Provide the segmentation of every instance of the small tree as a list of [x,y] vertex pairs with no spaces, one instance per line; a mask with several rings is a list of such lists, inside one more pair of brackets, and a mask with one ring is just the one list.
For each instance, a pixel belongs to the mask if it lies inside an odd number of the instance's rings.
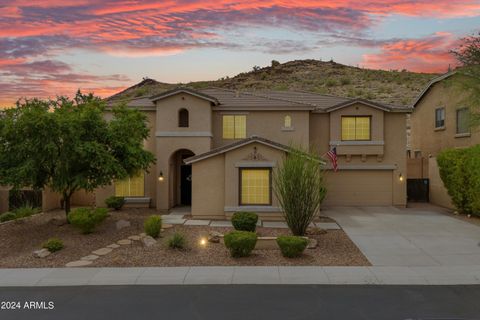
[[317,213],[326,194],[326,189],[324,185],[324,176],[322,167],[323,163],[318,156],[312,153],[298,149],[292,148],[285,158],[282,164],[274,174],[274,192],[278,199],[283,210],[283,214],[287,224],[294,235],[299,236],[305,235],[307,229]]
[[111,184],[113,180],[126,178],[148,168],[155,160],[153,154],[143,149],[143,142],[149,134],[145,115],[138,111],[121,106],[113,109],[111,121],[105,120],[105,104],[100,98],[78,92],[73,100],[61,96],[56,100],[42,100],[36,99],[17,102],[16,108],[7,109],[0,119],[0,185],[10,185],[15,188],[30,187],[37,189],[48,187],[62,195],[67,216],[70,210],[70,199],[74,192],[82,189],[90,192],[97,188]]

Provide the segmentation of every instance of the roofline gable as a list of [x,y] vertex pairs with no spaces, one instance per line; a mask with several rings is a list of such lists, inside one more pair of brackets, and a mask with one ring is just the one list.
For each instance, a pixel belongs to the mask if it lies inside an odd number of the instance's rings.
[[331,112],[344,108],[351,106],[357,103],[365,105],[374,108],[387,112],[409,112],[411,111],[409,107],[401,108],[393,108],[387,105],[372,101],[360,98],[356,98],[345,102],[340,103],[325,109],[316,109],[315,112]]
[[150,97],[150,100],[153,102],[181,93],[183,93],[191,95],[199,98],[205,100],[209,101],[215,105],[219,105],[220,104],[218,100],[216,98],[195,90],[183,87],[179,88],[176,88]]
[[458,72],[456,71],[451,71],[437,77],[431,80],[427,85],[422,91],[419,95],[411,107],[416,108],[417,105],[423,98],[431,88],[431,87],[437,83],[442,81],[456,74]]

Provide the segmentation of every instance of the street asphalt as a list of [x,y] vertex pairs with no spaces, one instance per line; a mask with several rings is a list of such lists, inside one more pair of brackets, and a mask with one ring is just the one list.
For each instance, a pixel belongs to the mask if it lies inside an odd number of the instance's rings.
[[[241,285],[161,286],[135,286],[89,286],[67,287],[0,287],[0,299],[3,308],[9,302],[20,302],[20,310],[0,310],[0,319],[5,320],[16,319],[54,320],[99,319],[188,319],[229,320],[240,319],[244,320],[257,319],[267,320],[272,319],[346,319],[350,320],[363,319],[373,320],[404,319],[415,320],[480,319],[480,286],[423,286],[305,285]],[[30,301],[37,302],[37,306],[55,307],[47,310],[33,310],[25,309],[25,301],[28,306]]]

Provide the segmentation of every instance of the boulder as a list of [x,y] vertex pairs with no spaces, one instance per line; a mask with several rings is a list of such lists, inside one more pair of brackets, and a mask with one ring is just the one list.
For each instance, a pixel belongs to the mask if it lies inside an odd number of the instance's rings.
[[146,236],[141,239],[141,240],[144,246],[146,247],[150,247],[156,244],[157,242],[153,237],[149,236]]
[[116,222],[116,229],[118,230],[122,230],[120,229],[126,228],[131,226],[131,223],[129,221],[125,220],[120,220]]
[[308,227],[306,233],[308,235],[319,235],[326,234],[327,232],[327,231],[321,228],[317,227]]
[[67,223],[66,219],[61,219],[53,218],[49,220],[49,224],[57,226],[59,226],[59,227],[67,224]]
[[141,238],[140,236],[136,235],[131,235],[133,236],[129,236],[128,239],[135,241],[139,241]]
[[308,249],[315,249],[317,247],[318,243],[318,241],[317,240],[312,238],[308,238],[307,250]]
[[211,231],[209,234],[208,241],[212,243],[219,243],[221,239],[223,236],[224,235],[216,231]]
[[46,249],[39,249],[41,250],[37,250],[33,252],[34,257],[39,258],[44,258],[50,255],[52,253]]

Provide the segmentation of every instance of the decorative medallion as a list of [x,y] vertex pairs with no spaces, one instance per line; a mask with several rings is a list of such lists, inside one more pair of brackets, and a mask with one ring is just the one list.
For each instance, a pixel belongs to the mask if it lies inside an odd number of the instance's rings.
[[242,160],[257,161],[263,161],[267,160],[265,157],[258,152],[257,147],[253,147],[253,152],[252,152],[245,158]]

